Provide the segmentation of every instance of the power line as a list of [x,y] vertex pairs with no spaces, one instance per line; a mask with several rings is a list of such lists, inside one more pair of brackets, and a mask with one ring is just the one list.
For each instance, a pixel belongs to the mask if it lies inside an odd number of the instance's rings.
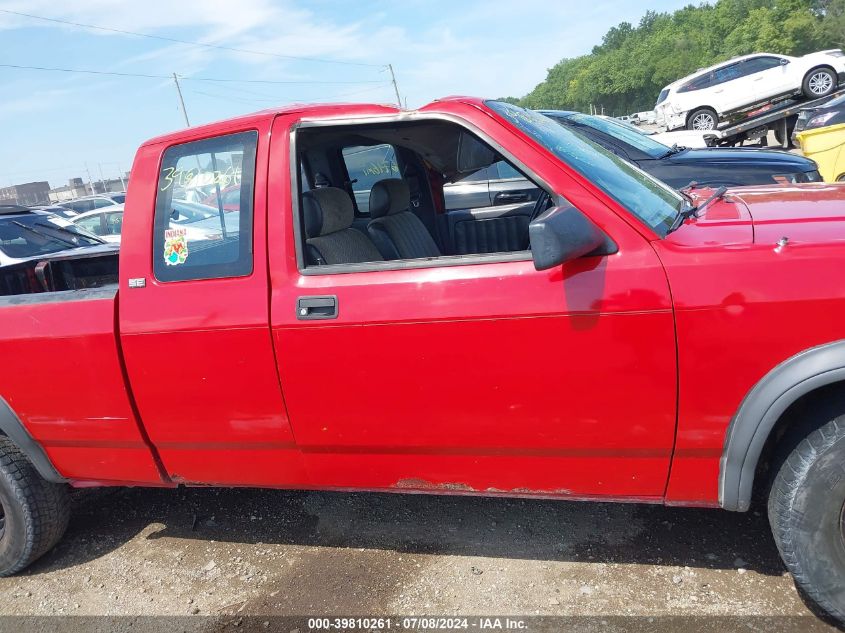
[[377,64],[326,59],[322,58],[287,55],[214,44],[198,42],[125,30],[82,23],[36,15],[0,8],[0,12],[11,15],[61,24],[115,33],[181,44],[228,51],[273,57],[292,60],[331,64],[349,65],[378,68],[384,68],[384,64]]
[[[180,79],[187,81],[219,82],[226,83],[243,83],[285,85],[345,85],[382,84],[382,80],[351,81],[343,80],[339,81],[319,80],[270,80],[200,77],[188,77],[179,75]],[[157,79],[173,79],[172,75],[165,75],[92,70],[88,69],[72,69],[56,67],[47,67],[7,64],[0,64],[0,67],[17,69],[86,74]]]
[[[229,94],[218,94],[197,90],[191,90],[190,93],[216,98],[223,100],[230,100],[253,105],[260,105],[263,103],[273,103],[306,101],[302,99],[292,99],[284,97],[280,97],[270,98],[269,95],[262,95],[263,98],[247,97],[240,94],[235,95]],[[319,99],[318,101],[329,101],[341,98],[375,91],[383,89],[391,85],[391,82],[384,82],[379,85],[373,86],[360,90],[342,93]],[[314,100],[309,99],[308,102],[314,102]]]

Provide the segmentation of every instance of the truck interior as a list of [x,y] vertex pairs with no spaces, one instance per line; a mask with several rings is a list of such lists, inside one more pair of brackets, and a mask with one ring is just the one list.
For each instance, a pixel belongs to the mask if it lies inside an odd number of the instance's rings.
[[[342,265],[456,257],[462,258],[520,253],[529,258],[528,227],[530,221],[550,205],[550,196],[535,181],[484,141],[457,124],[442,119],[360,125],[302,127],[297,131],[296,144],[300,178],[299,233],[305,267]],[[495,192],[495,175],[506,174],[513,186],[508,190]]]

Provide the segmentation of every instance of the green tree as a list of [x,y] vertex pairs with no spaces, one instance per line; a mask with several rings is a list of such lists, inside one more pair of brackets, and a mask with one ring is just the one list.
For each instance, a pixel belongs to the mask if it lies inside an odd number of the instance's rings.
[[646,12],[637,26],[624,22],[611,28],[588,55],[563,60],[548,70],[546,79],[518,101],[527,107],[586,110],[592,108],[614,115],[652,108],[659,92],[666,85],[699,69],[742,54],[765,52],[800,55],[820,49],[845,46],[845,0],[719,0],[714,4],[689,5],[672,13]]

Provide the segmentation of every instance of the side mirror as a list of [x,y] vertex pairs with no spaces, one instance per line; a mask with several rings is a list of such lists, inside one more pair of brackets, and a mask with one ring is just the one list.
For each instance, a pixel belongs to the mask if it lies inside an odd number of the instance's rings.
[[781,66],[785,66],[789,64],[790,63],[789,60],[781,58],[779,63],[780,63]]
[[606,245],[608,241],[604,233],[589,219],[581,212],[573,206],[558,206],[550,209],[541,214],[529,224],[529,237],[535,269],[544,270],[558,266],[564,263],[588,254]]

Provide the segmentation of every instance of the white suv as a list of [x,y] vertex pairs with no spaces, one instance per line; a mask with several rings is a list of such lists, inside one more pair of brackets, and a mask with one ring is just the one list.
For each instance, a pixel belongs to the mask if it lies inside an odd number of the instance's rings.
[[845,54],[838,49],[809,54],[799,58],[765,53],[744,56],[698,71],[667,86],[660,92],[655,109],[658,124],[669,130],[686,127],[691,130],[713,130],[731,115],[756,105],[802,94],[809,99],[822,98],[834,92],[841,81],[845,81]]

